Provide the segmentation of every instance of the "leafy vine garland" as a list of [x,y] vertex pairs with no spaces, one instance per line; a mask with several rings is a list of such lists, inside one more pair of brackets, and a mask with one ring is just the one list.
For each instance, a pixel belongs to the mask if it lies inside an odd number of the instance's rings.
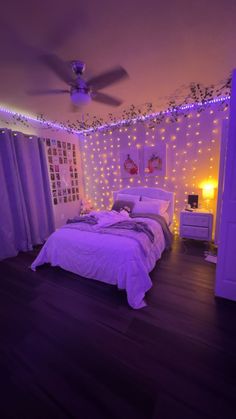
[[[57,131],[63,129],[69,133],[84,132],[88,134],[99,129],[113,131],[122,127],[128,127],[134,124],[134,121],[143,123],[150,128],[152,128],[159,124],[168,116],[170,122],[176,122],[180,116],[187,117],[189,110],[189,105],[198,105],[197,112],[201,112],[207,109],[215,98],[222,99],[218,104],[218,110],[224,110],[227,106],[228,108],[232,77],[230,76],[216,85],[205,86],[202,84],[193,82],[193,83],[167,98],[167,106],[165,111],[156,112],[152,103],[148,102],[143,106],[136,106],[132,104],[126,109],[124,109],[120,117],[118,117],[108,112],[108,118],[105,120],[96,116],[90,117],[88,112],[83,119],[72,122],[68,120],[65,122],[52,121],[48,122],[43,114],[37,115],[37,120],[43,124],[46,129]],[[29,122],[25,116],[16,113],[12,115],[15,124],[21,123],[24,127],[29,127]]]

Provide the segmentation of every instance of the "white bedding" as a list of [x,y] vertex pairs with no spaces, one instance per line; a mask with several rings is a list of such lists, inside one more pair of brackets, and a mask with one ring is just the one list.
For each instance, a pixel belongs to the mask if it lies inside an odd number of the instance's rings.
[[165,246],[165,242],[163,232],[161,227],[155,220],[144,218],[135,218],[135,221],[142,221],[148,224],[149,228],[153,231],[155,238],[154,243],[150,243],[150,250],[147,256],[143,254],[137,241],[129,237],[98,233],[92,226],[89,232],[63,227],[54,232],[48,239],[35,260],[31,266],[34,271],[38,266],[48,262],[53,266],[59,266],[64,269],[70,271],[86,278],[93,279],[107,283],[117,285],[119,289],[126,289],[128,302],[131,307],[137,309],[145,306],[144,298],[145,294],[151,287],[152,283],[148,273],[154,268],[156,261],[160,258]]

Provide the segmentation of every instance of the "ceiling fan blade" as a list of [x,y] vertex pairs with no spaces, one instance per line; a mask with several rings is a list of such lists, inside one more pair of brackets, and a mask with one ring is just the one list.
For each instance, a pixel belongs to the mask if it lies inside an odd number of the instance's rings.
[[59,94],[70,93],[70,90],[66,89],[34,89],[36,90],[31,90],[27,91],[27,94],[34,96],[43,95]]
[[96,92],[92,94],[92,100],[98,102],[106,104],[112,106],[119,106],[121,105],[123,101],[121,101],[121,100],[106,94],[100,92]]
[[52,10],[51,12],[52,16],[49,31],[45,33],[45,37],[43,45],[49,51],[53,51],[56,49],[61,48],[61,46],[66,44],[69,40],[76,37],[79,38],[81,32],[85,29],[87,21],[87,14],[82,4],[78,4],[78,0],[70,1],[70,6],[65,9],[62,2],[57,2],[57,7],[56,12]]
[[95,90],[99,90],[117,82],[123,79],[128,77],[128,73],[127,72],[123,67],[119,66],[101,74],[100,75],[90,78],[86,83],[89,87]]
[[72,70],[69,64],[65,62],[61,59],[55,54],[44,54],[39,57],[41,61],[53,71],[61,80],[70,85],[76,85],[76,81],[74,76],[73,75]]
[[22,37],[20,32],[19,34],[14,26],[7,22],[1,15],[0,20],[0,38],[3,39],[3,38],[7,40],[7,42],[0,42],[0,62],[4,62],[15,63],[23,65],[29,64],[39,56],[39,54],[42,54],[42,48],[37,47],[27,43]]

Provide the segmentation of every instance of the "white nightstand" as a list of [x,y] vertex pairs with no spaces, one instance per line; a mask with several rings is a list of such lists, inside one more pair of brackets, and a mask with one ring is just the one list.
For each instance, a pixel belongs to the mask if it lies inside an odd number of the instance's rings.
[[212,239],[213,214],[206,210],[203,209],[199,210],[195,210],[191,212],[190,211],[182,210],[180,214],[180,238],[187,238],[199,240],[211,241]]

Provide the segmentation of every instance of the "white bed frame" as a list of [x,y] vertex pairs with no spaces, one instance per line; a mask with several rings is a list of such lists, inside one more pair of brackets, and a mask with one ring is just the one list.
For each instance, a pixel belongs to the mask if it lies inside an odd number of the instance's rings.
[[113,191],[113,200],[115,201],[116,197],[118,193],[136,195],[143,196],[155,199],[160,199],[165,200],[170,202],[170,204],[167,210],[168,216],[169,214],[170,224],[170,228],[172,227],[174,211],[174,192],[171,192],[163,190],[158,188],[150,187],[129,187],[131,188],[127,188],[117,191]]

